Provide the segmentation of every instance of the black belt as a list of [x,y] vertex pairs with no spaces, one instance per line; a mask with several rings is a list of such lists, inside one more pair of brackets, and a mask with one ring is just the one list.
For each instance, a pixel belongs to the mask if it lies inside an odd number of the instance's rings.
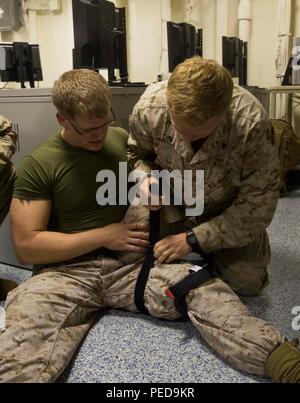
[[144,304],[144,294],[150,271],[154,267],[154,263],[155,259],[153,254],[153,250],[155,245],[158,240],[160,227],[160,211],[150,211],[150,220],[149,227],[150,225],[149,234],[149,240],[150,244],[147,249],[145,259],[140,270],[135,289],[135,303],[137,307],[140,312],[146,314],[150,314]]

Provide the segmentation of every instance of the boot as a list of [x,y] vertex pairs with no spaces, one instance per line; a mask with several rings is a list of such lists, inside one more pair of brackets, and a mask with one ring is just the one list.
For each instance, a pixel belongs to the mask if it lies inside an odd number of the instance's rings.
[[2,301],[6,300],[7,294],[12,290],[18,286],[18,284],[13,281],[8,280],[0,279],[0,301]]
[[266,371],[269,376],[274,380],[279,383],[300,383],[300,352],[298,348],[299,340],[295,340],[291,342],[286,341],[280,346],[275,349],[270,355],[266,363]]

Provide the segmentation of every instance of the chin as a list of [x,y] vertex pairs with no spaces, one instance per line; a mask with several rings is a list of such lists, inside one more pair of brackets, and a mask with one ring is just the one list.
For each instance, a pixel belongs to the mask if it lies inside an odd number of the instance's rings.
[[99,151],[103,148],[104,144],[104,142],[100,142],[98,143],[92,143],[87,146],[86,149],[90,151]]
[[103,148],[104,144],[102,142],[100,145],[94,146],[93,150],[95,151],[99,151]]

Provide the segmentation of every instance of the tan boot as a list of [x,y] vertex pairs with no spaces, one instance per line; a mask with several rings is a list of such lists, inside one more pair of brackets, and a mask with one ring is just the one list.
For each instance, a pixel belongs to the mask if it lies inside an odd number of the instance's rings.
[[2,301],[6,300],[7,294],[12,290],[18,286],[18,284],[13,281],[8,280],[0,279],[0,301]]
[[291,342],[286,341],[280,346],[275,349],[270,355],[266,363],[266,372],[271,378],[277,382],[282,383],[300,383],[300,352],[298,348],[299,340],[295,340]]

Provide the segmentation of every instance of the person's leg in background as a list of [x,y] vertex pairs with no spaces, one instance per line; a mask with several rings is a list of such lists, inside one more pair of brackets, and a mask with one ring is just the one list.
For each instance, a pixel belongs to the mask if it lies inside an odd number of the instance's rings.
[[[10,205],[12,196],[15,176],[15,171],[14,167],[10,161],[0,159],[0,212],[0,227],[3,222],[9,210]],[[0,301],[5,301],[8,292],[17,287],[16,283],[12,281],[0,278]],[[1,143],[0,145],[0,155],[1,153]],[[0,119],[1,122],[1,116]]]
[[1,171],[1,166],[2,162],[0,158],[0,169],[1,173],[0,178],[0,227],[3,222],[9,210],[10,205],[12,196],[15,177],[15,171],[14,167],[11,162],[5,161],[5,169]]
[[234,291],[241,296],[255,296],[259,294],[265,286],[267,286],[269,281],[268,278],[267,267],[270,262],[271,256],[269,241],[268,236],[266,231],[263,231],[252,244],[240,248],[224,249],[212,253],[214,264],[214,274],[225,282]]

